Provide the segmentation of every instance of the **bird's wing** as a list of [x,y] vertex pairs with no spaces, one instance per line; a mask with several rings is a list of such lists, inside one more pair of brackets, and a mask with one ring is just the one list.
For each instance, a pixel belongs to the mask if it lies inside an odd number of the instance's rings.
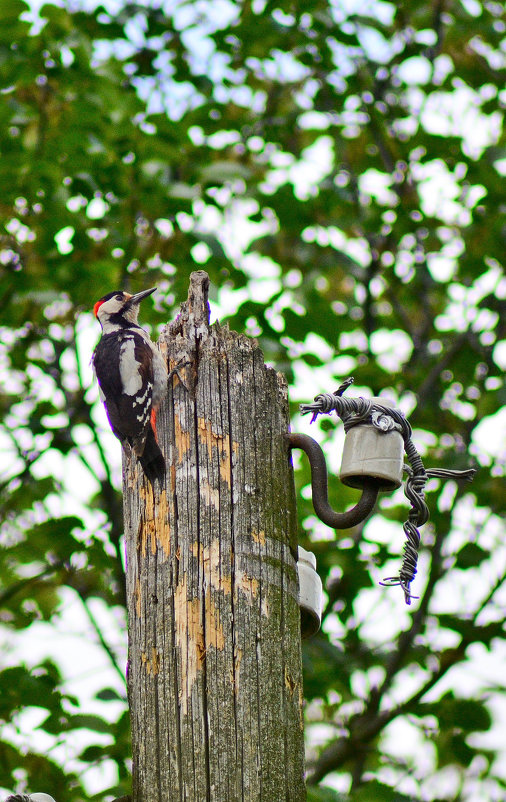
[[120,439],[141,437],[148,425],[150,420],[153,379],[152,351],[149,345],[139,333],[128,329],[120,339],[115,334],[103,336],[95,351],[94,358],[94,365],[98,381],[103,395],[109,421],[114,432]]

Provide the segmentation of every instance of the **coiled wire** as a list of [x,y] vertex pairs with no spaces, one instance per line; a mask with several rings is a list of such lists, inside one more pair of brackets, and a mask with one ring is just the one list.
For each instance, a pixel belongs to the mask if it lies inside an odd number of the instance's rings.
[[364,424],[373,425],[382,432],[399,431],[403,439],[405,453],[409,464],[404,464],[404,471],[407,475],[404,492],[411,506],[407,519],[403,526],[406,539],[403,549],[403,560],[398,576],[387,577],[380,584],[387,586],[401,586],[406,604],[410,604],[412,598],[418,598],[411,594],[410,587],[417,573],[417,565],[421,539],[418,527],[426,523],[429,518],[429,510],[425,500],[425,486],[428,478],[456,479],[471,481],[475,473],[475,469],[460,471],[445,469],[425,469],[423,462],[412,440],[412,428],[402,411],[362,398],[344,398],[343,394],[354,381],[353,377],[348,377],[335,392],[316,395],[313,404],[301,404],[300,409],[302,415],[312,413],[311,423],[321,414],[329,414],[334,410],[343,422],[346,433],[354,426]]

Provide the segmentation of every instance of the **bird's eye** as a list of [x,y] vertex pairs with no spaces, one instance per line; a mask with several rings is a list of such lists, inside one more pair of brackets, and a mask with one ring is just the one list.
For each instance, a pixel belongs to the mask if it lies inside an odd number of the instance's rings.
[[119,301],[123,300],[123,299],[122,295],[118,294],[117,296],[116,294],[116,300],[120,300]]

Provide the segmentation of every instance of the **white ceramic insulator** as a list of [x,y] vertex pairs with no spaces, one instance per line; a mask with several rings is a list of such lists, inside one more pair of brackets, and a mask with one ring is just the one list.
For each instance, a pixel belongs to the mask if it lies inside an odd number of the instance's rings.
[[[366,479],[371,478],[377,481],[379,489],[383,491],[391,491],[401,486],[403,474],[404,454],[404,442],[401,433],[394,430],[385,432],[370,424],[359,424],[349,429],[346,435],[343,451],[340,478],[343,484],[353,487],[362,488]],[[384,406],[394,406],[382,398],[370,399]]]
[[316,571],[316,560],[315,555],[299,546],[297,567],[299,582],[299,604],[301,611],[301,633],[303,638],[308,638],[315,634],[319,629],[321,624],[322,604],[322,585],[321,580]]

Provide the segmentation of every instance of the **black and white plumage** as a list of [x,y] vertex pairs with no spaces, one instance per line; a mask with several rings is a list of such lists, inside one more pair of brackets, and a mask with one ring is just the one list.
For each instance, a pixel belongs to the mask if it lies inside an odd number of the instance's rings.
[[165,362],[145,331],[137,324],[139,302],[157,289],[153,288],[133,295],[122,291],[112,292],[102,297],[94,306],[94,313],[102,326],[102,336],[93,354],[92,362],[99,385],[100,393],[112,431],[126,450],[131,449],[138,458],[147,477],[152,483],[157,479],[163,481],[165,474],[165,460],[156,440],[156,412],[167,390],[167,371]]

